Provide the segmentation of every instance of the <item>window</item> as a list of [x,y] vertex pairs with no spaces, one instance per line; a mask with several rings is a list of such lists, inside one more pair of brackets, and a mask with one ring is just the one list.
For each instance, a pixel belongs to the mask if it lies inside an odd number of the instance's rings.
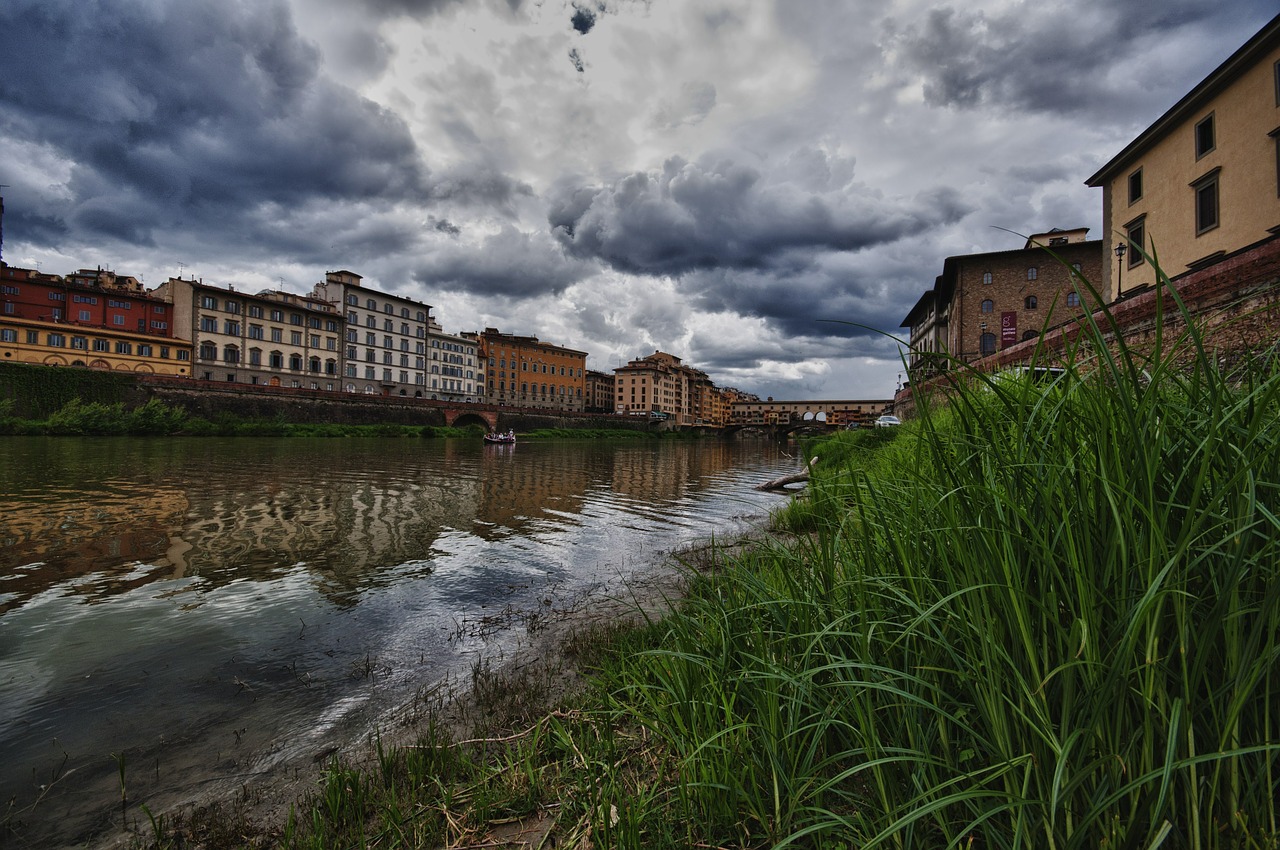
[[269,316],[270,320],[275,322],[279,322],[283,321],[283,311],[279,309],[271,309]]
[[981,313],[992,313],[994,308],[993,300],[989,299],[986,299],[981,302]]
[[[190,352],[184,349],[177,351],[176,356],[177,360],[182,361],[186,361],[190,360]],[[167,356],[162,348],[162,357]]]
[[90,321],[91,315],[90,311],[86,310],[79,310],[78,313],[78,320],[82,322],[86,322]]
[[88,340],[84,337],[73,336],[71,339],[71,346],[73,349],[86,350],[88,349]]
[[202,332],[216,333],[217,329],[217,320],[213,317],[203,316],[200,321],[200,328]]
[[47,335],[47,344],[51,347],[65,347],[65,335],[58,333],[51,333]]
[[217,309],[217,301],[215,297],[206,295],[201,297],[201,307],[207,309]]
[[16,343],[18,336],[16,329],[6,328],[0,331],[0,341]]
[[1219,204],[1218,181],[1219,170],[1215,169],[1192,185],[1195,195],[1196,236],[1218,227],[1220,215]]
[[240,324],[238,321],[226,320],[224,323],[224,334],[228,335],[239,336],[240,334]]
[[298,331],[290,331],[290,344],[293,345],[298,346],[302,345],[302,332]]
[[996,353],[996,338],[994,334],[989,332],[981,334],[980,345],[981,356],[988,356]]
[[274,327],[270,329],[270,337],[272,342],[282,342],[282,329],[280,328]]
[[1024,341],[1035,339],[1039,335],[1037,331],[1033,330],[1029,330],[1024,332],[1021,339]]
[[250,339],[260,340],[264,339],[264,328],[260,325],[250,324],[248,328],[248,335]]
[[252,348],[249,350],[248,361],[251,366],[261,366],[261,349],[257,348]]
[[200,359],[208,361],[216,360],[217,356],[217,350],[215,345],[211,342],[205,342],[200,345],[199,354]]
[[102,339],[94,339],[92,345],[93,350],[96,352],[105,352],[109,351],[109,341]]
[[1215,149],[1216,143],[1214,121],[1214,115],[1211,113],[1195,125],[1195,152],[1198,160]]
[[1145,248],[1145,216],[1126,225],[1126,238],[1128,243],[1127,264],[1130,268],[1140,265],[1144,262],[1143,252]]
[[1142,198],[1143,194],[1143,173],[1141,168],[1139,168],[1129,175],[1128,182],[1128,189],[1129,203],[1131,204]]
[[139,356],[147,357],[151,357],[153,352],[152,350],[152,346],[145,344],[139,344],[137,352]]
[[1025,309],[1030,310],[1038,309],[1038,298],[1034,295],[1025,297],[1024,304]]
[[113,325],[122,326],[125,324],[125,317],[121,315],[116,315],[112,317]]
[[248,308],[248,315],[252,318],[263,318],[263,308],[258,305],[250,305]]
[[1027,268],[1026,279],[1029,281],[1035,281],[1038,277],[1038,268],[1034,266]]
[[224,348],[224,362],[229,363],[238,363],[240,358],[239,349],[235,346],[229,345]]
[[238,314],[240,311],[240,303],[236,301],[228,300],[225,303],[225,311],[229,313]]
[[1072,307],[1079,306],[1080,302],[1079,294],[1073,291],[1066,294],[1066,305]]
[[128,342],[117,341],[115,350],[117,354],[132,354],[132,344]]
[[270,351],[268,360],[270,368],[277,369],[283,368],[283,357],[281,351]]

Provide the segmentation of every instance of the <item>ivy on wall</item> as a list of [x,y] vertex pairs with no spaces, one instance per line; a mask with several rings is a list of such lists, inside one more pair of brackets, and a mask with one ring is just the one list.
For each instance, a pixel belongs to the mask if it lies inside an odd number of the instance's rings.
[[13,403],[12,414],[33,419],[43,419],[74,401],[112,405],[136,400],[136,380],[132,374],[75,368],[45,366],[14,363],[0,363],[0,399],[11,399]]

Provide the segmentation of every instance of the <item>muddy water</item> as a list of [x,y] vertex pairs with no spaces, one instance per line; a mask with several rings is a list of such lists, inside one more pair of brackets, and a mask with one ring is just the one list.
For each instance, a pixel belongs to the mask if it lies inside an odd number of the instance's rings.
[[364,735],[442,680],[461,681],[477,658],[500,650],[540,607],[578,598],[591,588],[620,588],[629,575],[684,542],[755,522],[778,501],[750,487],[796,467],[771,444],[571,441],[485,446],[477,441],[396,440],[0,438],[0,825],[0,846],[100,846],[117,839],[149,809],[234,790],[242,784],[320,757]]

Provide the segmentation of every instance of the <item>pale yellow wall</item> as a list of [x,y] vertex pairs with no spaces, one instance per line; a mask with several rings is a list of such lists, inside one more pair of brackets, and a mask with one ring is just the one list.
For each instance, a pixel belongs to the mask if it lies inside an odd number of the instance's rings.
[[[1280,127],[1280,108],[1276,104],[1275,65],[1280,58],[1277,46],[1221,92],[1195,110],[1156,143],[1122,165],[1104,186],[1104,247],[1107,260],[1107,292],[1111,301],[1132,288],[1155,283],[1154,269],[1148,261],[1132,267],[1127,255],[1121,269],[1113,251],[1127,224],[1145,213],[1147,253],[1153,253],[1169,278],[1188,272],[1188,264],[1220,251],[1229,253],[1269,237],[1271,229],[1280,226],[1280,197],[1277,186],[1277,141],[1268,135]],[[1219,167],[1219,227],[1196,236],[1194,182]],[[1196,160],[1195,125],[1212,112],[1214,116],[1217,148]],[[1140,166],[1143,171],[1143,197],[1130,205],[1128,198],[1128,177]]]

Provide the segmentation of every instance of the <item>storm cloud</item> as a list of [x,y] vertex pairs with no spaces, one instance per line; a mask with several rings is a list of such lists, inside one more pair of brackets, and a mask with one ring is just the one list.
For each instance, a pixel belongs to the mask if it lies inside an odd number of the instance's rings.
[[628,273],[677,275],[714,268],[761,270],[787,265],[795,251],[856,251],[915,235],[960,220],[969,210],[954,191],[942,187],[906,200],[887,199],[861,185],[838,185],[819,192],[790,182],[772,182],[756,165],[710,154],[693,163],[677,157],[667,160],[660,171],[632,173],[606,186],[564,187],[551,197],[550,224],[557,237],[573,256],[597,259]]

